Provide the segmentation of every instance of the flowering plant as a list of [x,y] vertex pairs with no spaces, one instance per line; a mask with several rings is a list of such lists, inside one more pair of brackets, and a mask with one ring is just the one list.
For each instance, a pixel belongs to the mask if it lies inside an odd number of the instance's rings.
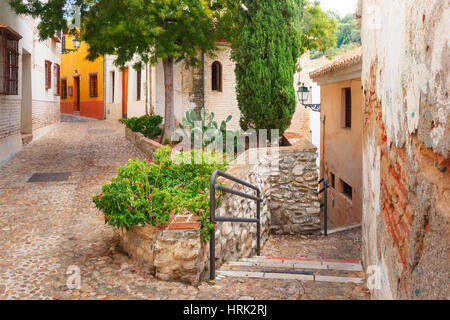
[[172,158],[170,147],[166,147],[155,152],[152,159],[143,160],[137,159],[130,159],[124,167],[118,168],[118,176],[111,179],[111,183],[103,185],[101,193],[92,197],[93,201],[98,209],[104,213],[106,223],[117,228],[124,227],[128,230],[131,226],[147,224],[164,227],[168,223],[171,214],[192,214],[200,216],[201,227],[201,240],[204,244],[209,236],[209,231],[215,228],[209,221],[209,191],[211,175],[215,169],[224,170],[226,164],[218,164],[211,160],[216,156],[211,152],[196,150],[190,151],[190,159],[196,159],[195,163],[177,160],[186,158],[185,154],[181,153]]

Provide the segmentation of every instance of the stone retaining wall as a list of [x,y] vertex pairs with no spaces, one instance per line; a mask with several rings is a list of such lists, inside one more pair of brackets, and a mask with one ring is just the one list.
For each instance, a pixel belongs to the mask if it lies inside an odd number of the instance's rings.
[[143,134],[138,132],[134,132],[130,129],[124,125],[125,129],[125,135],[128,140],[132,143],[147,156],[151,157],[154,152],[163,147],[165,146],[153,140],[146,138]]

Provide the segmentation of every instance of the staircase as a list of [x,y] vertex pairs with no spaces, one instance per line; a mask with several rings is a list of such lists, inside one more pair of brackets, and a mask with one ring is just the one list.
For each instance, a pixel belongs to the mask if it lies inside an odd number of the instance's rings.
[[237,278],[289,279],[305,281],[344,283],[349,282],[359,284],[364,283],[365,277],[360,261],[331,260],[329,259],[304,259],[292,258],[270,257],[253,257],[243,259],[225,264],[217,271],[217,279],[228,277]]

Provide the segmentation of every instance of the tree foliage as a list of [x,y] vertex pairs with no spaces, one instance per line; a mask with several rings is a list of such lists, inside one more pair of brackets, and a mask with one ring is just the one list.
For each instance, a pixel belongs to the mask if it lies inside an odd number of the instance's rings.
[[337,22],[336,41],[336,45],[326,50],[320,49],[311,51],[311,58],[317,58],[324,55],[331,57],[346,53],[347,51],[355,49],[361,45],[361,31],[353,14],[347,14],[342,18],[336,13],[331,11],[327,13],[329,16],[334,18]]
[[228,7],[234,10],[229,22],[233,27],[229,36],[232,42],[232,58],[236,63],[237,97],[241,114],[240,124],[242,129],[279,129],[281,134],[289,127],[296,107],[296,95],[294,87],[294,75],[298,68],[297,63],[298,57],[306,51],[313,48],[323,50],[334,45],[335,22],[326,15],[320,8],[317,2],[312,3],[305,0],[281,0],[277,1],[238,1]]

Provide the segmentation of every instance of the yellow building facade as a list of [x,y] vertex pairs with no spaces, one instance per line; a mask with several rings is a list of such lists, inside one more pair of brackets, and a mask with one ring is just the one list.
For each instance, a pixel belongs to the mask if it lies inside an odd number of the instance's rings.
[[61,113],[70,114],[78,114],[82,116],[100,119],[104,119],[103,90],[103,58],[101,57],[92,62],[87,60],[86,56],[88,52],[88,44],[82,41],[78,50],[74,51],[74,36],[65,33],[62,38],[61,72]]

